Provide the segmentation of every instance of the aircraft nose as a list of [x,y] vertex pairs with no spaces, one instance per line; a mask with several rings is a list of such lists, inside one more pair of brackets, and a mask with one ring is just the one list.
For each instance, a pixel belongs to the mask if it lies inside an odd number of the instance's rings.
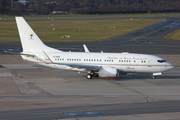
[[174,65],[168,62],[166,64],[166,69],[169,70],[175,67],[174,66]]

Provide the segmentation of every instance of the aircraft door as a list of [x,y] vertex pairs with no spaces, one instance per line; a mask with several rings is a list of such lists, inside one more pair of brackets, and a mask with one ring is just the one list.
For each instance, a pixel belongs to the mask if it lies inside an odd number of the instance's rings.
[[151,67],[151,59],[147,59],[148,68],[149,67]]

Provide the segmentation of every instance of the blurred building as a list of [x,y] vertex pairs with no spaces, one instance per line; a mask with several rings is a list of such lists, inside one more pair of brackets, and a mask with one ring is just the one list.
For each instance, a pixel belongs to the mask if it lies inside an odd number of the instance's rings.
[[26,3],[30,0],[18,0],[22,5],[26,5]]
[[25,5],[31,1],[32,2],[36,2],[38,0],[18,0],[18,2],[19,2],[23,5]]

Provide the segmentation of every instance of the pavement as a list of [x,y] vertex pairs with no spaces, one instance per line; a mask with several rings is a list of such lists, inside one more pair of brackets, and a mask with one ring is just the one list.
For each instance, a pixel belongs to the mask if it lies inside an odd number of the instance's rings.
[[[45,120],[54,119],[76,118],[83,119],[100,119],[107,118],[118,119],[117,115],[122,115],[127,119],[133,117],[138,119],[146,117],[143,114],[148,114],[150,119],[150,114],[155,114],[158,119],[168,118],[170,117],[174,119],[180,117],[177,115],[173,116],[170,113],[174,114],[174,112],[180,112],[180,95],[179,91],[180,77],[180,68],[176,67],[170,71],[166,72],[163,76],[158,76],[157,79],[151,79],[150,74],[130,74],[126,76],[122,76],[116,80],[111,78],[107,79],[96,78],[89,80],[85,78],[85,73],[78,74],[77,72],[60,70],[47,68],[27,63],[21,59],[19,55],[1,55],[0,58],[1,65],[0,72],[0,119],[6,120],[6,119],[10,120],[33,119],[41,119]],[[165,116],[161,117],[161,115],[166,113],[170,114]],[[123,115],[128,115],[127,117]]]

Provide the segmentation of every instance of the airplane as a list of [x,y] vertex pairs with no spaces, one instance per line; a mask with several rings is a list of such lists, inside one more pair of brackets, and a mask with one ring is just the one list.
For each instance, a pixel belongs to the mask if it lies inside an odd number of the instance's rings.
[[157,56],[145,54],[129,53],[128,52],[116,53],[93,52],[90,52],[86,45],[83,45],[85,52],[64,52],[60,50],[50,47],[44,44],[33,30],[25,20],[23,17],[15,17],[19,34],[23,50],[20,54],[21,54],[22,59],[41,65],[57,69],[72,70],[80,72],[85,72],[87,73],[86,77],[87,79],[91,79],[94,77],[118,77],[123,74],[132,73],[147,73],[152,74],[152,78],[155,79],[157,75],[162,75],[163,73],[164,72],[169,70],[173,68],[174,67],[173,65],[162,58]]

